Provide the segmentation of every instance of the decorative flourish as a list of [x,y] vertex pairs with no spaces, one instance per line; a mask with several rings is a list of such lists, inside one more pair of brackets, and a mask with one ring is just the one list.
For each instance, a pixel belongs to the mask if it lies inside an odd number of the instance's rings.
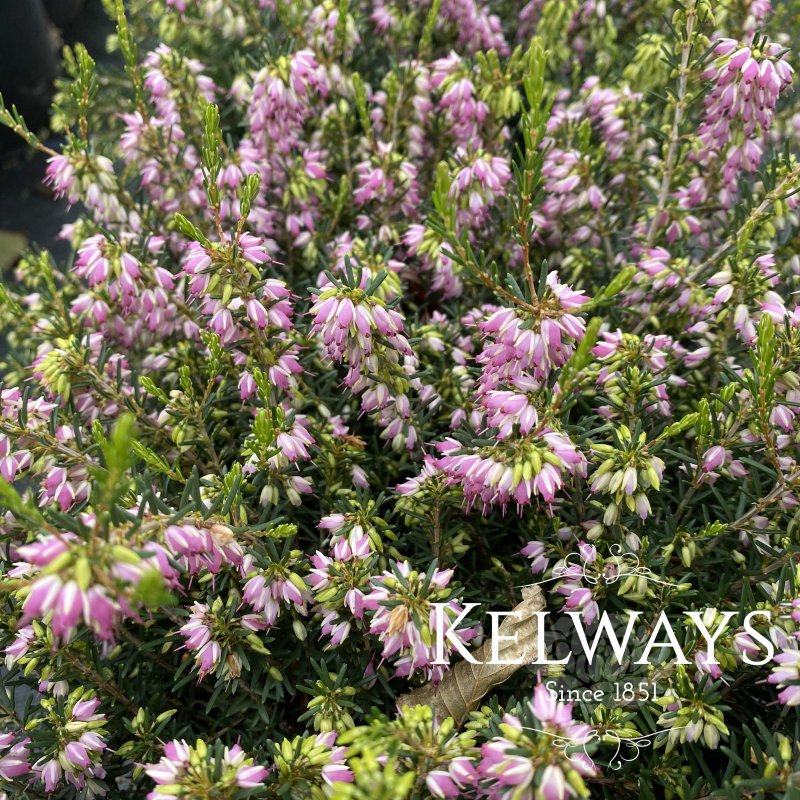
[[587,571],[587,565],[595,562],[597,557],[596,547],[583,541],[578,548],[578,552],[571,553],[555,566],[550,577],[537,582],[521,585],[525,586],[537,586],[567,578],[574,581],[581,579],[592,586],[600,584],[611,585],[626,577],[636,576],[660,585],[673,586],[671,582],[662,580],[654,576],[651,569],[643,565],[637,555],[631,552],[624,552],[620,544],[612,544],[609,548],[612,556],[604,561],[602,570]]
[[[595,740],[602,743],[615,745],[615,750],[608,762],[608,766],[615,771],[621,769],[625,763],[633,762],[638,758],[642,749],[653,746],[658,735],[667,735],[668,731],[657,731],[653,733],[634,737],[622,737],[614,731],[610,730],[602,732],[592,728],[585,736],[573,738],[567,737],[533,727],[527,727],[524,729],[551,736],[553,747],[562,751],[568,760],[572,761],[577,758],[590,760],[594,768],[595,763],[588,752],[588,745]],[[628,758],[624,753],[630,753]]]

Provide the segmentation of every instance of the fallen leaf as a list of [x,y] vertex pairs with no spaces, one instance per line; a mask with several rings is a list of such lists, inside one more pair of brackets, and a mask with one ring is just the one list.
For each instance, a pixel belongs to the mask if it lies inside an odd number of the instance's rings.
[[420,687],[401,697],[397,706],[430,705],[439,719],[451,716],[459,726],[469,713],[491,689],[507,680],[520,668],[537,660],[538,656],[538,618],[534,613],[543,610],[546,601],[539,586],[523,587],[523,600],[512,610],[517,616],[507,616],[498,628],[498,636],[517,638],[514,640],[503,640],[498,643],[498,661],[512,662],[519,660],[523,663],[484,663],[492,658],[492,639],[487,639],[472,655],[479,663],[473,664],[465,660],[458,663],[446,673],[441,683],[436,687],[430,684]]

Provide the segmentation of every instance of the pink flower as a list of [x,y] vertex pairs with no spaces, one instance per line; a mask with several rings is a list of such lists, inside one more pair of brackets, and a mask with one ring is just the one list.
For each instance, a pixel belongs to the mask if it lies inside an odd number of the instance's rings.
[[775,666],[772,667],[772,672],[767,679],[769,683],[776,684],[782,689],[778,697],[783,704],[789,706],[800,705],[800,651],[796,648],[796,641],[774,657]]
[[[468,506],[479,500],[485,514],[492,505],[499,505],[504,508],[513,501],[520,510],[538,497],[546,504],[551,504],[562,487],[565,475],[585,475],[586,460],[564,433],[543,429],[524,442],[522,454],[518,445],[506,456],[501,446],[474,451],[465,449],[454,439],[446,439],[435,446],[441,454],[435,464],[448,478],[449,483],[461,485]],[[523,459],[532,464],[529,475],[523,467],[516,468],[517,459],[522,463]]]
[[[429,577],[412,570],[408,562],[398,562],[393,569],[372,580],[373,590],[363,598],[364,608],[371,613],[370,633],[378,636],[383,645],[382,658],[394,660],[397,676],[409,676],[421,669],[428,679],[438,684],[448,664],[434,664],[438,657],[431,636],[424,636],[418,625],[425,624],[429,631],[436,631],[440,624],[447,626],[462,612],[461,606],[451,597],[447,587],[453,574],[452,570],[434,570]],[[477,627],[460,629],[453,634],[464,644],[478,634]],[[441,659],[447,662],[454,647],[451,641],[445,640]],[[438,612],[432,603],[443,603],[443,613]],[[398,580],[398,575],[403,576],[403,583]]]
[[266,327],[269,321],[268,313],[262,304],[256,298],[252,298],[247,301],[247,315],[251,322],[259,328],[262,329]]
[[703,470],[706,472],[711,472],[717,469],[724,464],[728,455],[727,451],[723,447],[716,445],[708,449],[703,456]]
[[548,568],[549,559],[544,555],[545,551],[545,547],[544,543],[536,541],[530,541],[521,551],[521,555],[531,559],[530,571],[534,574],[543,572]]
[[74,702],[74,694],[66,702],[65,717],[61,722],[61,732],[58,741],[58,749],[54,757],[37,761],[31,769],[44,784],[46,792],[51,793],[62,787],[62,780],[80,792],[84,790],[87,798],[106,795],[106,787],[101,781],[105,776],[105,770],[102,765],[102,758],[107,746],[104,739],[106,716],[97,712],[100,700],[92,699]]
[[698,671],[698,678],[699,680],[702,674],[709,674],[712,679],[716,680],[720,678],[723,673],[721,668],[718,663],[710,663],[707,652],[700,650],[695,655],[695,661]]
[[0,733],[0,779],[7,781],[16,779],[28,774],[30,770],[28,747],[30,739],[26,737],[20,739],[12,732]]
[[[254,610],[263,614],[267,625],[273,625],[280,613],[281,604],[294,606],[297,612],[306,615],[307,590],[299,588],[278,564],[263,571],[247,572],[248,579],[243,590],[242,599],[254,608]],[[298,581],[302,586],[302,581]]]
[[[724,159],[721,172],[729,192],[735,192],[737,178],[740,172],[754,172],[759,168],[762,152],[761,141],[771,127],[778,98],[791,85],[793,70],[783,56],[782,48],[779,44],[770,42],[759,43],[758,51],[748,45],[743,46],[731,39],[718,39],[714,49],[717,58],[704,72],[702,77],[711,83],[711,89],[705,97],[705,118],[698,131],[701,150],[696,157],[702,164],[710,164],[716,159]],[[738,130],[745,141],[740,145],[731,145]],[[726,301],[721,297],[714,302],[721,303]]]
[[118,600],[111,598],[106,587],[97,585],[82,589],[76,581],[71,579],[65,580],[56,573],[40,577],[33,581],[23,606],[23,623],[36,619],[42,619],[48,617],[54,634],[63,641],[68,641],[72,636],[80,621],[84,621],[100,639],[108,641],[113,640],[116,626],[121,614],[128,613],[127,608],[123,609]]
[[534,785],[538,794],[551,800],[562,800],[574,795],[567,780],[567,773],[574,771],[584,777],[595,775],[597,770],[591,759],[581,753],[547,758],[547,763],[542,764],[542,744],[549,744],[552,737],[563,738],[576,744],[589,742],[592,730],[588,725],[572,720],[572,706],[557,701],[550,691],[541,683],[535,687],[533,701],[523,709],[525,723],[519,716],[507,713],[503,719],[503,727],[507,729],[509,736],[497,736],[482,746],[479,770],[482,786],[493,792],[491,796],[504,800],[533,796],[532,791]]
[[61,154],[49,158],[46,174],[46,182],[52,185],[57,197],[67,196],[71,204],[77,201],[78,197],[72,192],[75,180],[75,170],[70,161],[69,156]]
[[225,563],[238,566],[242,563],[243,552],[241,547],[236,541],[231,530],[223,525],[213,524],[209,527],[201,527],[189,524],[167,526],[164,532],[165,543],[169,551],[189,574],[197,574],[204,570],[216,575]]
[[222,656],[220,644],[212,638],[213,619],[209,614],[209,610],[206,604],[196,602],[191,605],[189,620],[180,629],[180,634],[185,638],[185,648],[195,651],[195,663],[201,679],[217,668],[220,663]]
[[181,796],[192,797],[205,793],[229,793],[232,784],[246,790],[261,787],[270,770],[262,766],[254,764],[238,744],[224,748],[220,758],[216,749],[207,746],[200,740],[193,746],[182,740],[173,740],[164,745],[163,755],[158,763],[143,766],[145,771],[157,786],[147,796],[148,800],[160,800],[175,796],[177,787]]

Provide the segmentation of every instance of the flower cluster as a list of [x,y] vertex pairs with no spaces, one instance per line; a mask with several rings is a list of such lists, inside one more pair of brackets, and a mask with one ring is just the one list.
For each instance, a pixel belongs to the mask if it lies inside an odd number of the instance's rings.
[[577,315],[580,308],[590,298],[566,285],[559,283],[557,273],[549,272],[546,279],[546,291],[529,315],[508,307],[496,311],[478,324],[479,331],[487,338],[483,350],[476,360],[484,369],[479,387],[484,391],[503,381],[507,381],[527,373],[537,381],[545,380],[554,368],[563,366],[573,352],[574,344],[582,339],[585,328],[583,320]]
[[[110,543],[100,552],[91,553],[85,549],[79,539],[72,533],[54,533],[17,549],[17,561],[8,574],[23,583],[16,596],[23,598],[21,623],[25,624],[35,619],[47,621],[55,637],[69,641],[82,621],[100,640],[113,641],[121,617],[136,618],[136,613],[131,601],[119,587],[134,587],[150,572],[160,573],[157,559],[142,559],[133,550],[119,543]],[[113,592],[103,581],[106,577],[119,583]],[[162,550],[163,566],[169,570]]]
[[[768,41],[765,37],[754,37],[748,46],[732,38],[722,37],[715,43],[714,52],[716,58],[703,75],[714,87],[705,99],[705,117],[697,133],[702,147],[699,158],[706,163],[724,156],[722,169],[723,179],[730,194],[741,171],[752,172],[759,168],[763,153],[763,137],[771,128],[778,98],[792,83],[793,67],[783,58],[784,50],[780,44]],[[733,134],[733,125],[741,126],[743,142],[735,143]]]
[[148,800],[158,800],[165,797],[220,798],[232,798],[239,789],[250,789],[262,786],[269,769],[254,764],[253,757],[248,757],[239,745],[224,748],[220,754],[209,747],[199,738],[194,745],[190,745],[184,740],[174,740],[164,744],[164,754],[158,763],[146,766],[145,771],[157,786],[147,795]]
[[[423,575],[412,569],[407,561],[394,564],[394,568],[373,579],[373,590],[363,598],[363,607],[372,613],[368,632],[378,637],[383,646],[381,658],[392,660],[395,666],[395,675],[410,676],[420,669],[435,684],[440,682],[455,646],[449,636],[440,654],[436,649],[436,642],[460,615],[464,611],[455,599],[451,599],[453,591],[449,586],[454,571],[433,569]],[[452,634],[462,646],[479,634],[479,628],[460,628]]]
[[461,484],[466,504],[478,503],[485,513],[495,504],[504,508],[512,502],[519,509],[531,503],[538,497],[547,504],[552,504],[565,482],[565,475],[585,475],[586,459],[565,434],[544,428],[523,440],[512,449],[488,447],[477,451],[465,450],[459,442],[450,438],[436,445],[440,455],[436,464],[452,482]]
[[657,456],[651,455],[646,442],[646,435],[641,433],[635,438],[627,426],[620,426],[618,433],[619,448],[605,445],[595,449],[606,457],[593,475],[591,485],[591,492],[609,494],[614,500],[605,508],[604,523],[610,525],[618,518],[620,507],[624,504],[630,511],[634,511],[644,520],[652,512],[647,493],[648,488],[658,491],[663,474],[664,462]]
[[31,739],[21,738],[11,731],[0,734],[0,781],[0,796],[5,800],[9,796],[3,790],[7,783],[23,777],[29,775],[31,769],[29,761],[28,745]]
[[105,727],[107,720],[106,716],[98,711],[101,702],[79,689],[69,695],[65,702],[58,700],[43,700],[42,707],[49,711],[49,717],[37,719],[37,723],[47,724],[55,736],[56,742],[48,752],[31,765],[34,779],[43,782],[45,792],[49,794],[57,790],[64,781],[88,798],[107,796],[107,787],[103,780],[106,772],[102,764],[104,752],[107,748]]
[[[571,706],[557,701],[551,692],[542,684],[538,684],[534,691],[533,701],[517,715],[507,712],[500,727],[501,734],[484,744],[481,752],[480,777],[489,791],[488,797],[509,798],[533,798],[536,794],[551,800],[564,800],[569,797],[589,795],[583,778],[592,776],[596,769],[594,763],[586,754],[586,746],[591,740],[592,729],[587,725],[573,720]],[[565,740],[570,745],[580,749],[572,755],[554,746],[553,738]]]
[[325,355],[330,361],[348,364],[348,369],[343,382],[355,395],[361,395],[361,407],[363,411],[376,413],[386,438],[397,448],[414,449],[417,444],[417,431],[411,419],[410,390],[429,396],[433,393],[414,378],[416,358],[405,335],[402,315],[386,306],[383,300],[373,294],[384,277],[383,273],[376,279],[370,279],[364,288],[351,289],[329,285],[320,291],[311,310],[314,317],[311,333],[320,335]]

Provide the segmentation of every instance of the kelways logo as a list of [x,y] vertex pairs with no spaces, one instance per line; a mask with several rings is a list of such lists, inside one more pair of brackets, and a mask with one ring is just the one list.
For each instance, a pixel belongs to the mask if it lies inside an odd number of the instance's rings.
[[[608,613],[602,612],[591,642],[580,612],[569,611],[562,614],[571,620],[580,653],[590,665],[604,642],[620,666],[624,662],[640,665],[652,664],[651,655],[653,651],[672,651],[673,659],[660,659],[657,663],[672,662],[685,665],[692,663],[685,654],[671,622],[663,610],[645,641],[640,657],[631,661],[629,651],[637,621],[642,612],[629,610],[621,619],[627,618],[622,635],[618,634]],[[500,624],[507,618],[522,619],[522,614],[514,611],[490,611],[486,614],[490,620],[491,658],[480,662],[466,649],[455,633],[473,609],[478,608],[480,603],[466,603],[462,613],[451,622],[446,615],[447,604],[437,602],[435,606],[434,625],[436,664],[450,663],[446,657],[445,640],[467,661],[473,664],[505,664],[566,665],[577,655],[572,649],[562,658],[548,659],[545,636],[550,611],[532,612],[538,621],[536,645],[531,648],[533,657],[522,656],[511,660],[501,658],[500,650],[512,645],[518,645],[517,635],[509,636],[500,633]],[[720,612],[707,608],[705,612],[693,611],[684,612],[682,616],[692,621],[706,643],[706,664],[718,664],[715,655],[715,644],[728,628],[731,619],[738,615],[733,611]],[[754,620],[760,618],[770,624],[771,612],[767,610],[754,610],[743,618],[742,627],[759,649],[758,657],[746,650],[741,654],[745,663],[752,666],[761,666],[773,660],[775,646],[754,627]],[[709,618],[720,621],[711,631],[704,620]]]
[[[517,642],[517,636],[504,635],[517,626],[500,624],[509,618],[523,620],[519,610],[487,612],[491,643],[489,660],[478,661],[473,653],[468,652],[454,633],[478,603],[467,603],[457,619],[450,621],[445,614],[446,604],[435,604],[434,627],[436,664],[448,663],[445,654],[445,641],[469,663],[520,665],[567,665],[576,657],[591,667],[598,652],[602,651],[606,663],[611,656],[618,665],[658,665],[672,662],[683,665],[691,664],[666,613],[662,611],[652,628],[633,634],[642,611],[633,611],[611,616],[605,611],[596,619],[590,618],[589,628],[598,623],[591,642],[581,611],[568,611],[558,614],[556,626],[548,626],[549,611],[532,611],[523,618],[537,617],[535,642]],[[594,545],[582,542],[577,553],[572,553],[554,568],[549,578],[528,586],[538,586],[563,579],[588,587],[602,583],[608,585],[622,581],[648,581],[656,584],[673,586],[658,577],[631,552],[625,552],[618,543],[610,547],[611,556],[600,565]],[[717,665],[715,646],[738,611],[719,612],[712,607],[702,611],[686,611],[681,615],[696,626],[705,643],[704,666]],[[749,637],[750,645],[741,654],[745,665],[762,666],[772,661],[775,651],[772,642],[755,628],[755,620],[771,624],[771,611],[754,609],[741,620],[742,632]],[[549,659],[546,637],[549,628],[551,641],[554,628],[560,643],[570,642],[563,657]],[[502,658],[501,651],[517,654],[515,658]],[[565,630],[565,618],[571,622],[572,630]],[[658,661],[651,660],[654,650],[658,655]],[[692,654],[698,649],[694,643]]]

